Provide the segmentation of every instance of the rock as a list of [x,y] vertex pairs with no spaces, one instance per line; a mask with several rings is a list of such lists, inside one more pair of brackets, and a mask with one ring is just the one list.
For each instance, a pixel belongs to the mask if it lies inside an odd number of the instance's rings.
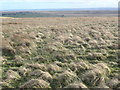
[[30,80],[22,85],[22,86],[19,87],[21,88],[50,88],[50,84],[47,82],[41,79],[32,79]]

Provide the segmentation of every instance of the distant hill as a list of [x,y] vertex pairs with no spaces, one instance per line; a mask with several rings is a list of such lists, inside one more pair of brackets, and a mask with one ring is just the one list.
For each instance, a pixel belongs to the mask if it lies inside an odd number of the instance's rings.
[[89,10],[86,8],[82,9],[56,9],[52,10],[54,9],[48,9],[50,10],[46,9],[38,10],[39,9],[33,10],[19,10],[13,11],[15,10],[11,11],[2,11],[2,16],[5,17],[15,17],[19,18],[20,16],[20,18],[31,17],[80,17],[87,16],[85,17],[94,16],[118,16],[118,10],[115,8],[89,8]]

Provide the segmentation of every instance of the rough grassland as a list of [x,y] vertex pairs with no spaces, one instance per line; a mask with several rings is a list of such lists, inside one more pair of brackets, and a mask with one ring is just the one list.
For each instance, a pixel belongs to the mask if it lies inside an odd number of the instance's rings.
[[118,64],[118,60],[117,56],[119,51],[118,46],[118,22],[117,17],[71,17],[67,18],[18,18],[3,18],[2,27],[2,45],[0,48],[2,51],[2,68],[0,71],[2,74],[2,80],[0,84],[3,88],[60,88],[93,88],[91,87],[98,88],[120,88],[120,76]]

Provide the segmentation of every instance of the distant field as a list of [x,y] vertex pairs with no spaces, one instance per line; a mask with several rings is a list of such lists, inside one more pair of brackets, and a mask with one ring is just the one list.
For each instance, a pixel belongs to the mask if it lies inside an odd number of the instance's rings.
[[5,17],[17,17],[17,18],[21,17],[25,18],[26,17],[84,17],[82,16],[87,17],[102,16],[118,16],[117,13],[118,15],[118,11],[117,10],[109,11],[110,10],[106,11],[105,10],[101,11],[97,11],[93,10],[95,11],[6,11],[2,12],[2,16]]

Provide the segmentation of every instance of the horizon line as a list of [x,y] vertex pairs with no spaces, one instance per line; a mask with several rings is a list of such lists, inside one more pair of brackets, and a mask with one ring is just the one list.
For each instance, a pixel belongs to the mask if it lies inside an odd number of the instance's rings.
[[74,10],[79,9],[80,10],[84,9],[86,10],[89,9],[87,10],[92,9],[94,10],[95,9],[101,10],[102,8],[102,10],[105,9],[109,10],[108,9],[110,10],[111,9],[116,9],[116,10],[120,8],[118,7],[119,8],[113,7],[98,7],[96,8],[52,8],[54,9],[50,8],[51,9],[47,8],[35,9],[12,9],[0,10],[1,11],[10,11],[21,10],[19,11],[24,10],[66,10],[64,9],[70,10]]

